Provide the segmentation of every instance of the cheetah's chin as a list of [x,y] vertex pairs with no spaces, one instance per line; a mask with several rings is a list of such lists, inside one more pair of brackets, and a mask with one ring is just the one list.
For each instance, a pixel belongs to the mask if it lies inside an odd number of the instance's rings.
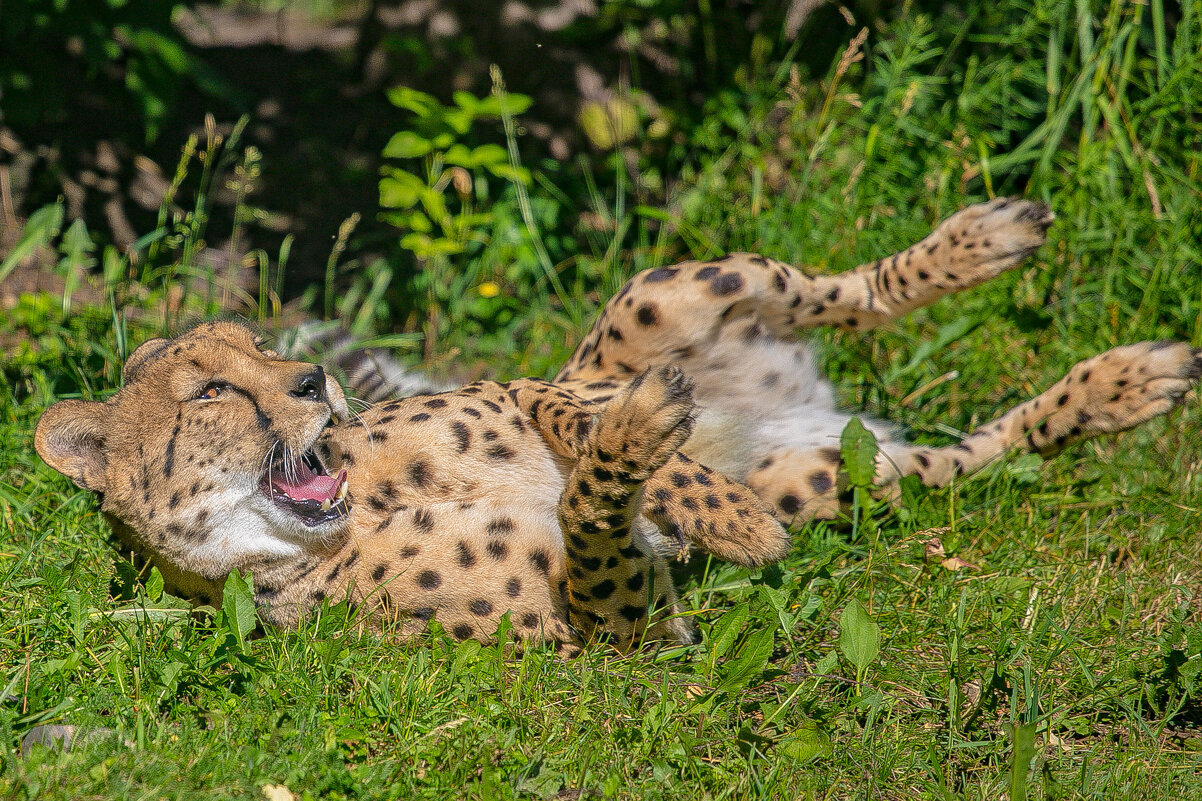
[[260,482],[260,489],[276,507],[284,511],[311,529],[345,517],[349,514],[347,474],[346,469],[341,469],[336,476],[330,476],[316,454],[310,450],[290,463],[280,460],[274,461]]

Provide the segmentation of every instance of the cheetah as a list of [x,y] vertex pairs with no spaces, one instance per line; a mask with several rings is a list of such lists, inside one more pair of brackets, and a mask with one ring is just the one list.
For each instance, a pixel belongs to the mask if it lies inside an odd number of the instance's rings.
[[550,641],[569,655],[589,640],[606,639],[623,651],[649,640],[689,643],[693,630],[681,611],[666,557],[691,544],[730,560],[753,566],[781,558],[789,547],[785,531],[751,491],[679,452],[693,425],[692,383],[679,369],[667,364],[642,371],[604,404],[585,400],[551,383],[534,379],[476,382],[451,392],[388,401],[352,418],[341,387],[320,366],[285,359],[261,346],[251,330],[233,321],[201,324],[174,339],[151,339],[132,352],[123,368],[124,386],[105,403],[64,399],[44,412],[35,433],[35,447],[45,462],[99,496],[119,545],[157,567],[173,592],[206,604],[218,599],[230,570],[252,573],[255,602],[265,622],[291,628],[321,602],[348,600],[379,626],[408,638],[435,620],[456,639],[490,640],[506,614],[519,641]]
[[[172,339],[152,339],[133,352],[123,368],[124,386],[104,403],[66,400],[49,407],[38,423],[34,446],[48,465],[95,492],[121,546],[154,563],[174,591],[203,603],[216,599],[230,570],[250,572],[260,616],[271,625],[294,626],[323,601],[350,600],[372,624],[410,638],[437,621],[453,638],[489,641],[506,615],[519,642],[551,642],[568,654],[600,639],[625,652],[647,641],[690,642],[694,635],[671,579],[669,560],[693,547],[749,567],[782,559],[790,544],[784,525],[839,515],[842,475],[838,436],[848,421],[798,330],[823,324],[864,331],[949,294],[982,283],[1019,264],[1042,244],[1053,215],[1042,203],[1001,199],[960,210],[912,248],[839,275],[816,276],[752,253],[649,270],[634,276],[608,304],[556,380],[481,381],[447,392],[383,400],[352,417],[342,389],[322,367],[281,357],[236,322],[204,323]],[[884,420],[863,419],[879,440],[876,482],[885,493],[907,474],[939,487],[1015,449],[1050,454],[1086,437],[1122,431],[1174,408],[1202,373],[1202,352],[1179,342],[1147,342],[1115,348],[1076,365],[1054,386],[945,448],[908,445]]]

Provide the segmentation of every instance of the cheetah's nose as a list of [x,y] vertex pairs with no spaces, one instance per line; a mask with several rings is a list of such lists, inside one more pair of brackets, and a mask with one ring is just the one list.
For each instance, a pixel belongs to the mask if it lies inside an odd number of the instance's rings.
[[325,401],[325,380],[324,369],[320,366],[316,366],[311,372],[301,377],[295,389],[290,392],[292,396],[303,399],[315,401]]

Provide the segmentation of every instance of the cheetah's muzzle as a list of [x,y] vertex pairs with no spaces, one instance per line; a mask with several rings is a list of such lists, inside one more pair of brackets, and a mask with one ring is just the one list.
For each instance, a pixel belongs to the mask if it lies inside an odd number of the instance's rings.
[[347,498],[347,470],[341,469],[336,476],[330,476],[314,451],[310,450],[290,463],[283,456],[274,460],[260,482],[260,487],[276,506],[296,517],[307,526],[314,527],[347,516],[349,509]]

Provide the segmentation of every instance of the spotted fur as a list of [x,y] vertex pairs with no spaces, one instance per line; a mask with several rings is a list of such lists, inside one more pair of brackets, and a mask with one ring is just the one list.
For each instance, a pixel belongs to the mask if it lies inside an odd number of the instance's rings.
[[[781,558],[788,545],[781,523],[837,516],[845,481],[837,442],[850,416],[839,409],[798,330],[825,324],[865,330],[1014,267],[1041,245],[1053,216],[1043,204],[999,199],[960,211],[914,247],[840,275],[817,276],[751,253],[651,270],[636,275],[612,300],[555,381],[478,382],[450,392],[383,401],[351,420],[340,387],[319,368],[260,349],[247,329],[230,323],[205,324],[173,340],[152,340],[130,355],[123,388],[104,404],[65,400],[47,410],[38,426],[35,445],[48,464],[102,495],[102,505],[124,545],[152,560],[176,589],[203,601],[217,599],[229,570],[252,571],[260,612],[269,622],[292,626],[322,601],[348,599],[379,625],[409,636],[437,621],[455,638],[488,640],[506,613],[519,639],[557,642],[569,653],[589,640],[606,639],[623,650],[649,638],[688,641],[692,635],[671,582],[668,560],[694,547],[751,566]],[[876,478],[884,494],[905,474],[939,487],[1014,449],[1050,454],[1083,438],[1124,430],[1172,409],[1202,373],[1202,353],[1178,342],[1122,346],[1080,363],[1053,387],[945,449],[908,445],[883,421],[866,419],[881,445]],[[292,513],[272,499],[272,465],[301,474],[319,461],[322,471],[347,470],[346,479],[323,476],[319,485],[340,487],[332,507]]]
[[[351,420],[341,389],[315,365],[289,361],[259,348],[248,329],[227,322],[202,325],[173,340],[151,340],[128,359],[124,387],[105,403],[62,401],[44,413],[34,442],[47,463],[102,495],[102,505],[123,545],[156,563],[175,589],[206,603],[217,599],[229,570],[251,571],[261,615],[272,624],[292,626],[321,602],[349,599],[370,619],[405,636],[421,631],[434,619],[455,638],[489,640],[506,613],[519,639],[555,641],[569,652],[590,639],[606,638],[624,650],[650,638],[689,642],[693,633],[680,611],[667,560],[692,543],[751,565],[779,558],[788,547],[784,530],[748,489],[676,453],[693,426],[691,382],[675,367],[659,365],[634,378],[608,404],[595,403],[545,381],[478,382],[454,391],[382,403]],[[332,471],[347,469],[345,500],[302,520],[273,500],[272,464],[294,464],[302,453]]]

